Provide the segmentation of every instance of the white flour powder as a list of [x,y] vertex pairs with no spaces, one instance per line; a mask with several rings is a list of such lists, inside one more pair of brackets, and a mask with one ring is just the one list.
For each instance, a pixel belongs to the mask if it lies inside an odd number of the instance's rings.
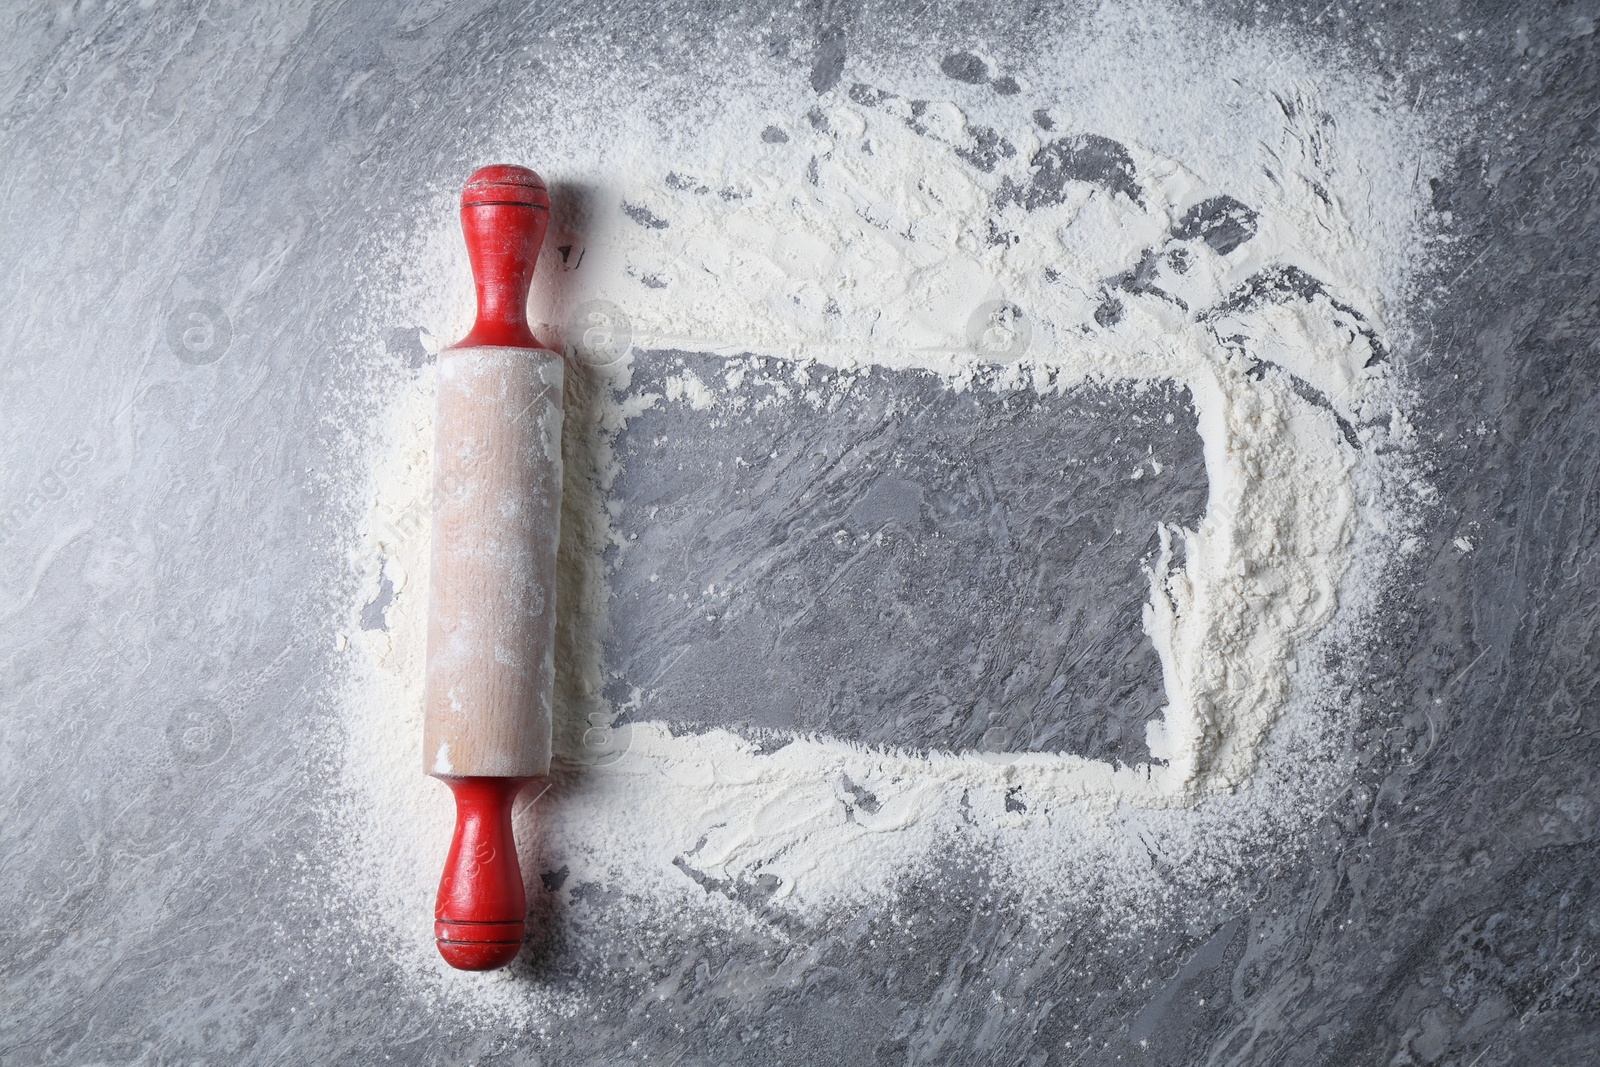
[[[753,45],[711,100],[659,75],[647,83],[607,69],[608,94],[514,120],[491,153],[592,188],[583,233],[553,233],[536,281],[535,318],[561,325],[591,299],[624,309],[635,350],[670,347],[726,356],[721,380],[678,375],[661,396],[631,390],[632,355],[592,371],[593,386],[570,397],[556,752],[578,771],[533,813],[529,861],[569,869],[572,882],[602,882],[686,923],[724,921],[741,910],[686,876],[675,861],[715,879],[772,887],[770,907],[817,915],[891,897],[904,879],[928,877],[951,848],[977,849],[1045,917],[1086,899],[1128,921],[1222,884],[1251,844],[1302,826],[1340,782],[1341,679],[1323,672],[1324,650],[1359,645],[1388,564],[1406,547],[1408,504],[1420,490],[1405,463],[1405,405],[1386,358],[1422,239],[1428,143],[1420,118],[1383,100],[1382,89],[1315,63],[1276,38],[1240,39],[1154,9],[1107,15],[1069,40],[1044,37],[1031,57],[979,59],[1022,85],[1012,96],[942,77],[935,50],[924,65],[853,54],[839,87],[818,97],[802,79],[782,80]],[[1114,382],[1179,382],[1191,392],[1211,488],[1205,516],[1195,529],[1163,528],[1144,624],[1160,656],[1168,707],[1147,733],[1154,764],[1118,767],[1066,753],[909,755],[805,736],[769,754],[725,731],[675,736],[664,724],[637,724],[614,733],[615,761],[584,760],[584,731],[608,732],[600,644],[607,599],[599,554],[611,541],[609,436],[657,403],[729,412],[776,397],[802,419],[840,402],[852,376],[870,365],[933,370],[953,388],[1064,392]],[[342,831],[352,843],[353,897],[383,902],[371,921],[411,970],[434,975],[430,904],[452,821],[447,790],[423,776],[419,746],[428,549],[432,376],[389,367],[387,411],[367,436],[369,517],[351,548],[363,576],[340,640],[347,653]],[[372,323],[427,322],[430,345],[463,334],[472,314],[464,250],[445,193],[437,219],[392,248],[403,282],[371,316]],[[875,812],[853,805],[844,778],[878,797]],[[1006,792],[1024,787],[1028,811],[1007,810]]]

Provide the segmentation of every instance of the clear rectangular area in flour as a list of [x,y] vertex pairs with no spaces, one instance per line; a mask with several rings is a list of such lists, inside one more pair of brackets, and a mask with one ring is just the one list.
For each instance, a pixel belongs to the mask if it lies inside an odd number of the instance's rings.
[[1050,751],[1132,763],[1147,760],[1144,726],[1164,705],[1160,664],[1141,622],[1159,522],[1197,524],[1208,487],[1188,393],[1178,387],[1053,389],[971,387],[959,392],[929,372],[875,368],[844,376],[819,366],[807,382],[715,356],[655,352],[638,355],[630,393],[662,398],[628,423],[615,445],[620,468],[611,495],[625,547],[614,551],[606,645],[614,702],[627,708],[623,720],[663,720],[688,729],[728,728],[775,748],[797,732],[919,751]]

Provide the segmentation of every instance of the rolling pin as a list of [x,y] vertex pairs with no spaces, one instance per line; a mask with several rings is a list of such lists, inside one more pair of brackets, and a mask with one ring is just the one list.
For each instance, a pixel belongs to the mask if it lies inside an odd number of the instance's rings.
[[441,956],[455,968],[487,971],[516,958],[525,937],[526,897],[514,839],[511,806],[525,784],[550,772],[557,551],[562,480],[563,361],[533,337],[525,317],[529,287],[551,214],[548,189],[536,173],[520,166],[496,165],[476,170],[462,192],[461,220],[476,287],[478,316],[467,337],[438,356],[431,561],[425,687],[424,758],[426,773],[442,780],[453,792],[457,819],[436,902],[435,936]]

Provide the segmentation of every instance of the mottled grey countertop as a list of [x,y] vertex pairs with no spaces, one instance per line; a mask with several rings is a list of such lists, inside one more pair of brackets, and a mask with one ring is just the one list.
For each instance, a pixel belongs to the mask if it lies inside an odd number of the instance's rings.
[[[1414,417],[1441,494],[1418,557],[1384,607],[1383,638],[1369,657],[1351,797],[1306,834],[1307,848],[1249,873],[1237,908],[1133,939],[1037,925],[979,870],[903,901],[925,920],[901,927],[872,911],[813,931],[804,961],[762,966],[763,945],[738,931],[635,934],[608,921],[603,895],[563,897],[551,937],[514,978],[569,997],[575,1013],[540,1032],[514,1032],[416,995],[374,948],[318,935],[317,900],[292,858],[327,848],[319,816],[331,770],[321,692],[331,667],[329,577],[347,565],[326,526],[342,520],[317,473],[349,464],[323,402],[349,385],[331,351],[356,302],[345,281],[374,215],[405,215],[426,188],[467,172],[492,128],[495,74],[506,62],[544,63],[555,86],[577,52],[669,67],[689,61],[671,36],[710,24],[785,40],[772,58],[815,86],[837,80],[854,42],[914,24],[949,53],[1030,33],[1029,8],[811,3],[731,14],[703,4],[531,7],[461,3],[11,7],[0,57],[0,382],[0,520],[0,1064],[401,1063],[1579,1064],[1600,1060],[1600,914],[1596,844],[1600,757],[1600,6],[1584,3],[1216,4],[1208,16],[1242,31],[1270,24],[1392,81],[1398,99],[1447,94],[1472,116],[1432,189],[1453,240],[1424,274],[1399,366],[1420,395]],[[1028,725],[1028,744],[1123,758],[1161,698],[1138,626],[1144,534],[1157,519],[1192,522],[1205,498],[1196,438],[1156,417],[1181,398],[1156,394],[1008,408],[1004,396],[955,395],[885,371],[861,385],[863,408],[897,406],[892,430],[866,446],[909,474],[862,488],[828,520],[867,528],[943,508],[942,539],[818,595],[820,549],[799,547],[750,624],[794,601],[816,607],[796,636],[810,652],[727,689],[749,632],[676,631],[655,624],[650,590],[621,576],[610,651],[625,672],[649,675],[682,644],[698,651],[657,696],[678,718],[930,746],[982,745],[998,693],[964,690],[958,709],[929,702],[952,687],[883,674],[835,639],[828,609],[914,594],[934,572],[951,598],[918,617],[919,643],[997,658],[996,679],[1031,655],[1045,705],[1063,690],[1092,695]],[[693,466],[752,432],[828,453],[827,425],[716,430],[679,457],[655,455],[648,417],[618,444],[636,462],[615,492],[673,505],[634,532],[662,559],[690,559],[706,515],[731,514],[719,482]],[[1127,425],[1170,458],[1163,485],[1041,487],[1015,446],[1113,456]],[[1017,530],[1035,521],[1093,531],[1105,554],[1044,561],[968,503],[1003,496]],[[1046,586],[1104,592],[1043,622],[1059,645],[993,640],[1012,617],[1043,611]],[[761,533],[732,524],[717,532],[729,552]]]

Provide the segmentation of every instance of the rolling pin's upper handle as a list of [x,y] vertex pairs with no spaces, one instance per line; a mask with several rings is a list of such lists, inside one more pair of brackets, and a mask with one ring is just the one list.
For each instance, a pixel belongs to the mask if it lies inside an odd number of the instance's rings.
[[479,168],[469,179],[462,194],[461,219],[474,278],[478,305],[476,322],[469,334],[453,348],[488,346],[527,348],[542,348],[530,331],[526,316],[528,292],[550,217],[550,197],[544,182],[533,170],[513,165],[500,164]]

